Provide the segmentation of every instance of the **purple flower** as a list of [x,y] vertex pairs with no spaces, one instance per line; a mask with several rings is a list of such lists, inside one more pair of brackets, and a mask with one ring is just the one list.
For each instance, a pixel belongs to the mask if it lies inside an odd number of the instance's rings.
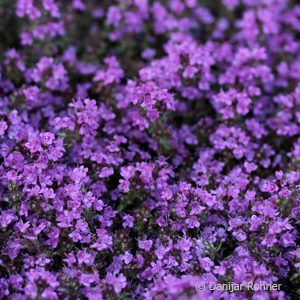
[[246,233],[242,230],[237,230],[239,231],[235,231],[234,230],[233,235],[238,241],[244,241],[248,238],[247,237]]
[[120,293],[122,289],[123,289],[127,286],[126,278],[122,273],[117,276],[111,274],[107,274],[105,278],[105,280],[107,283],[112,285],[116,293]]
[[110,6],[107,14],[107,18],[106,23],[110,25],[117,26],[118,26],[120,21],[122,17],[121,12],[119,8],[115,6]]
[[268,233],[262,241],[261,243],[262,245],[266,245],[268,247],[272,247],[277,241],[276,237],[273,235]]
[[113,168],[104,167],[101,171],[99,175],[100,178],[105,178],[110,176],[115,173],[114,172]]
[[212,260],[208,257],[205,257],[200,259],[200,264],[203,269],[208,272],[209,272],[211,268],[214,264]]
[[146,251],[147,252],[149,252],[151,247],[152,247],[153,241],[151,240],[142,240],[144,241],[139,240],[138,242],[139,248],[140,248]]
[[123,215],[123,219],[124,221],[122,225],[126,228],[126,227],[131,228],[134,226],[134,222],[135,218],[133,216],[129,215],[125,215],[124,217]]
[[112,238],[105,229],[98,229],[97,232],[97,238],[98,236],[96,243],[95,242],[92,246],[91,244],[91,248],[95,248],[99,251],[110,248],[112,246],[113,240]]
[[[300,269],[299,238],[300,190],[299,158],[300,154],[300,72],[299,51],[300,9],[294,1],[223,0],[219,2],[190,0],[150,1],[144,0],[94,1],[72,0],[70,5],[54,0],[15,0],[0,6],[5,17],[0,24],[2,54],[0,60],[0,238],[0,299],[15,299],[40,298],[47,299],[86,298],[90,300],[112,298],[148,299],[245,298],[245,291],[236,291],[232,294],[217,290],[197,289],[202,284],[223,282],[264,284],[287,283],[280,291],[272,291],[272,298],[286,299],[290,293],[285,286],[299,284],[299,279],[292,275]],[[250,293],[253,299],[267,299],[271,294],[256,288]]]

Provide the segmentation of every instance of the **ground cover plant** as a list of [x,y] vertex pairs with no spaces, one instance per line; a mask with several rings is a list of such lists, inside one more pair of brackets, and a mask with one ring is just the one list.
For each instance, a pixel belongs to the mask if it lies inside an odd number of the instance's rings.
[[294,0],[100,0],[0,0],[0,299],[98,299],[217,299],[300,299],[300,54],[300,5]]

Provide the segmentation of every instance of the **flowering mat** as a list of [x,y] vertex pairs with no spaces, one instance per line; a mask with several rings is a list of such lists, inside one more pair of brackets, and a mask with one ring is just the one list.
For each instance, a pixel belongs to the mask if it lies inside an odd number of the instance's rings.
[[171,300],[206,299],[210,300],[229,299],[300,299],[300,6],[298,0],[100,0],[0,0],[0,299],[19,300],[32,299],[104,299]]

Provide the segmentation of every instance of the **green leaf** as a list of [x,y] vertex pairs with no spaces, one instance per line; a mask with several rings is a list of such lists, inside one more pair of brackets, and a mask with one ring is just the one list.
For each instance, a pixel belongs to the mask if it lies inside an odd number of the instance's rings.
[[64,132],[58,132],[57,135],[61,137],[65,137],[66,135],[66,133]]
[[170,150],[171,148],[170,143],[169,145],[168,139],[163,137],[164,138],[160,138],[160,140],[159,140],[161,145],[167,150]]

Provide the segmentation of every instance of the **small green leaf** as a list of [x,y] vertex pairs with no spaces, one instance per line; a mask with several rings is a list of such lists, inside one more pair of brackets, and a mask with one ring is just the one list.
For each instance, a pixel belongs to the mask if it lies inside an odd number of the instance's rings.
[[297,273],[293,274],[290,278],[291,282],[292,281],[298,277],[299,275],[300,274]]
[[159,140],[161,145],[167,150],[170,150],[171,148],[167,138],[160,138],[160,140]]
[[66,135],[66,133],[64,132],[58,132],[57,135],[61,137],[65,137]]

